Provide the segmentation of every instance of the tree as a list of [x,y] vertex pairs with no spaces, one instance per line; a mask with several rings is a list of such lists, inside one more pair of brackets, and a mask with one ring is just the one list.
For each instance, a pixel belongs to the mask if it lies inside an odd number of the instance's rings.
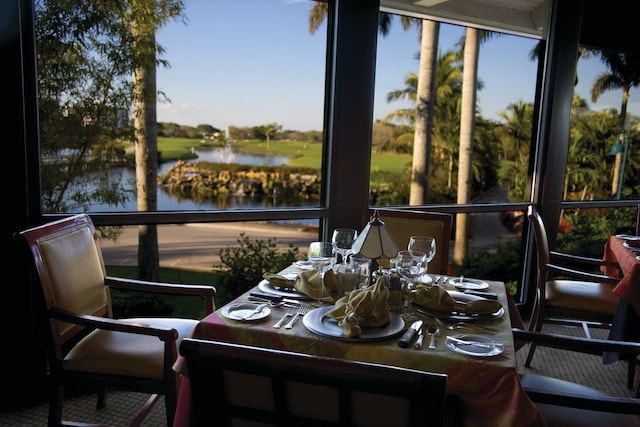
[[[610,72],[600,74],[592,84],[591,93],[592,102],[596,102],[600,95],[606,91],[613,90],[622,89],[622,96],[621,107],[619,117],[619,130],[621,143],[625,145],[625,123],[630,89],[636,87],[640,86],[640,57],[628,54],[609,51],[601,51],[600,56],[603,61],[609,68]],[[615,163],[611,194],[615,195],[619,186],[622,164],[622,153],[617,153]]]
[[282,125],[275,123],[271,123],[266,125],[253,127],[253,132],[256,138],[262,139],[266,141],[266,148],[269,149],[270,139],[276,135],[282,128]]
[[[460,135],[457,190],[457,204],[466,204],[470,202],[472,170],[473,138],[475,122],[476,94],[477,69],[480,38],[478,28],[467,27],[465,40],[461,107],[460,126]],[[468,230],[470,226],[470,219],[468,213],[458,213],[456,219],[456,225],[453,263],[455,267],[461,267],[468,250]]]

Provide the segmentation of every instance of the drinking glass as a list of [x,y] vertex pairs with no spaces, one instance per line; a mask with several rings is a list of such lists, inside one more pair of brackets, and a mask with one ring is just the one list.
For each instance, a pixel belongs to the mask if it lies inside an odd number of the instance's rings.
[[404,278],[407,284],[406,288],[408,293],[412,291],[413,289],[414,282],[424,274],[426,270],[426,261],[427,257],[426,253],[415,251],[407,251],[399,251],[396,257],[396,270],[399,275]]
[[341,256],[341,264],[346,266],[347,256],[351,253],[352,249],[351,248],[357,237],[358,232],[354,229],[344,228],[339,228],[334,230],[332,238],[332,242],[336,252],[338,252]]
[[331,242],[323,242],[318,241],[310,243],[308,251],[308,260],[316,269],[321,275],[329,268],[335,264],[335,256],[334,247]]
[[409,253],[417,252],[421,253],[426,254],[425,267],[425,274],[428,270],[428,263],[435,257],[436,253],[436,239],[432,237],[428,236],[411,236],[409,240],[408,247]]
[[337,275],[339,287],[338,294],[339,297],[346,296],[350,294],[353,290],[357,288],[360,278],[361,272],[359,266],[350,263],[348,264],[339,264],[337,267]]

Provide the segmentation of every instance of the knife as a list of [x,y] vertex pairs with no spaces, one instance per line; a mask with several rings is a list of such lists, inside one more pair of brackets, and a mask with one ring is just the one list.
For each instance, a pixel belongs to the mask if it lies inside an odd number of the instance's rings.
[[415,344],[415,348],[418,349],[422,348],[422,345],[424,337],[424,327],[421,327],[418,334],[418,337]]
[[418,331],[422,328],[423,322],[422,320],[416,320],[397,342],[398,346],[405,348],[407,348],[413,340],[418,333]]
[[503,343],[493,341],[489,342],[468,341],[452,336],[448,336],[447,339],[462,345],[476,346],[476,347],[492,349],[496,347],[504,347]]

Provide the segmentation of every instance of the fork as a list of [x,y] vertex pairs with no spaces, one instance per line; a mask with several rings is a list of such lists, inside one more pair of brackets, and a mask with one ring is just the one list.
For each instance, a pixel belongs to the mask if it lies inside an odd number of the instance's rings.
[[288,317],[292,317],[297,310],[295,309],[289,309],[278,322],[273,325],[274,326],[272,327],[277,329],[281,327],[284,322]]
[[297,311],[293,316],[293,318],[285,325],[285,329],[291,329],[296,320],[297,320],[298,316],[306,314],[307,310],[308,310],[309,306],[308,304],[302,304]]

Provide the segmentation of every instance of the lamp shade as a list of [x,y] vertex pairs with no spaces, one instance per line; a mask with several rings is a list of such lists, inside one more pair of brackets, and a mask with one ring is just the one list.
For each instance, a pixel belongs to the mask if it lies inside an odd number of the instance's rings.
[[396,256],[399,249],[391,236],[386,229],[383,222],[379,219],[378,211],[375,210],[372,218],[359,235],[352,246],[352,253],[356,254],[360,254],[371,259],[392,258]]

